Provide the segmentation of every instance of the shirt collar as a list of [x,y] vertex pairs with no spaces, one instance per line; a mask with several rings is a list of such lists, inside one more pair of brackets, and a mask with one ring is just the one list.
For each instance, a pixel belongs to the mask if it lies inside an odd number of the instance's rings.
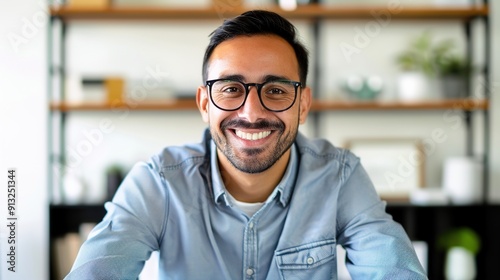
[[[288,203],[297,177],[299,162],[299,155],[295,143],[291,147],[290,160],[284,175],[282,179],[266,201],[266,203],[278,197],[280,202],[285,207]],[[210,160],[212,184],[215,203],[224,203],[228,206],[233,206],[231,201],[225,194],[226,190],[220,173],[217,156],[217,148],[213,140],[211,140],[210,146],[211,160]]]

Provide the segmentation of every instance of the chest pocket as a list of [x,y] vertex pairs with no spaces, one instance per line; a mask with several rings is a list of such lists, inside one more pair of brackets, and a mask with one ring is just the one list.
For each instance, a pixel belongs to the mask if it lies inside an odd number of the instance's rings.
[[310,243],[282,250],[276,251],[275,256],[276,263],[280,273],[281,279],[285,280],[296,279],[312,280],[337,279],[336,244],[335,240],[331,239],[332,240],[327,240]]

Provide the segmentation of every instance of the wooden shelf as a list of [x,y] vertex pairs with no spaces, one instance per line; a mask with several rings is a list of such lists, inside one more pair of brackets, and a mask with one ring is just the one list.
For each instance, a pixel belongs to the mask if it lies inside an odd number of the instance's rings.
[[[468,99],[448,99],[444,100],[409,102],[391,102],[369,101],[365,102],[321,100],[315,100],[312,105],[311,111],[335,111],[378,110],[382,111],[387,110],[438,110],[455,109],[472,111],[473,110],[487,110],[489,106],[488,100]],[[103,102],[52,102],[50,105],[50,110],[63,112],[76,111],[104,111],[119,110],[142,111],[186,111],[198,109],[194,99],[173,99],[171,100],[142,102],[140,103],[126,103],[114,104]]]
[[197,110],[195,99],[185,99],[176,99],[155,101],[126,103],[91,102],[52,102],[50,105],[50,110],[55,111],[67,112],[72,111],[109,111],[116,110],[120,111],[124,110],[137,111],[156,111],[160,110],[171,111],[176,111]]
[[335,101],[327,100],[315,101],[312,106],[312,111],[328,111],[351,110],[378,110],[382,111],[389,110],[436,110],[457,109],[470,111],[475,110],[485,110],[489,108],[489,103],[487,100],[479,99],[444,99],[442,100],[433,100],[425,101],[405,102],[393,101],[389,102],[381,101],[368,101],[364,102],[358,101]]
[[[391,19],[454,19],[465,20],[488,15],[488,6],[460,7],[421,6],[411,7],[404,7],[396,12],[391,13],[387,6],[370,6],[366,7],[355,6],[310,4],[301,6],[292,11],[286,11],[281,9],[277,6],[270,6],[264,9],[276,12],[288,18],[307,19],[315,19],[319,18],[328,19],[374,19],[373,13],[379,13],[383,11],[390,13]],[[247,10],[251,9],[251,7],[229,7],[182,8],[174,7],[170,8],[162,7],[124,7],[112,6],[105,8],[92,8],[66,7],[62,6],[60,7],[51,7],[50,12],[51,16],[67,20],[125,19],[129,20],[136,19],[144,20],[157,19],[167,20],[170,19],[221,19],[235,16]]]

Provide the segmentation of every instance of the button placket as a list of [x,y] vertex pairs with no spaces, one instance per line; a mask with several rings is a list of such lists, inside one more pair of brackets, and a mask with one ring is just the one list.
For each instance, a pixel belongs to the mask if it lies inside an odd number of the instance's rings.
[[244,271],[245,279],[250,280],[250,279],[254,280],[256,276],[255,261],[256,263],[257,248],[256,227],[253,218],[247,224],[245,231],[244,242],[244,250],[245,254],[244,261]]

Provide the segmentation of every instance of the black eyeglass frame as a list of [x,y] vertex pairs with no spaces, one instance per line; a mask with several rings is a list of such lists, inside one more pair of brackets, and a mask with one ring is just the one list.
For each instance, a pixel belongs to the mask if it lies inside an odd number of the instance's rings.
[[[211,101],[214,106],[221,110],[226,111],[234,111],[238,110],[245,104],[250,91],[249,87],[253,86],[256,87],[259,99],[262,106],[269,111],[274,112],[282,112],[287,110],[291,108],[295,103],[297,98],[298,88],[302,88],[302,83],[297,81],[287,80],[270,80],[263,83],[245,83],[241,81],[232,79],[227,79],[221,78],[223,79],[219,79],[207,80],[205,83],[208,88],[209,86],[209,96]],[[216,104],[212,97],[212,85],[219,81],[228,81],[237,82],[243,85],[245,89],[245,97],[241,105],[234,109],[227,109],[223,108]],[[295,91],[293,102],[287,107],[283,109],[278,110],[274,110],[267,107],[264,103],[262,99],[261,90],[265,84],[271,83],[276,82],[288,83],[293,84]]]

